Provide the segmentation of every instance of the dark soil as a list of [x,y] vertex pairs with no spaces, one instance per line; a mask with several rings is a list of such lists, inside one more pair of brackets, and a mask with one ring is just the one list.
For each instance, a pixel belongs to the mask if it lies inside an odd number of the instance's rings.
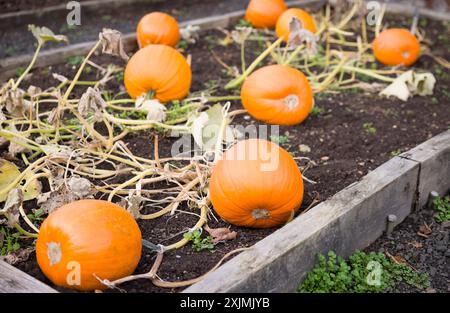
[[[408,264],[418,271],[428,273],[432,287],[427,292],[450,292],[450,226],[443,223],[439,223],[434,220],[435,210],[426,207],[408,216],[406,220],[400,224],[390,236],[385,235],[372,244],[366,251],[376,251],[390,254],[405,259]],[[408,284],[401,283],[394,288],[394,292],[424,292]],[[418,234],[424,225],[428,225],[432,231],[427,237]]]
[[[350,184],[360,179],[370,171],[399,153],[407,150],[443,131],[447,130],[450,124],[450,109],[448,105],[450,98],[450,78],[447,72],[433,62],[431,58],[423,56],[415,66],[434,71],[438,80],[433,97],[415,97],[407,102],[385,98],[355,90],[342,94],[319,94],[315,96],[316,106],[321,109],[319,114],[312,115],[302,124],[291,127],[280,127],[280,135],[286,136],[289,140],[281,145],[295,156],[306,156],[317,164],[305,172],[305,176],[317,184],[305,183],[305,196],[303,208],[309,205],[315,196],[323,201]],[[195,252],[190,245],[177,250],[166,253],[158,274],[163,280],[174,281],[185,280],[200,276],[211,268],[228,252],[239,247],[250,246],[271,233],[274,229],[263,230],[239,228],[231,225],[231,229],[238,232],[238,239],[217,245],[213,251]],[[203,32],[198,43],[187,48],[186,54],[192,54],[193,85],[191,91],[198,91],[214,85],[219,86],[216,95],[227,94],[221,88],[230,78],[213,56],[213,52],[226,63],[232,65],[240,65],[239,47],[233,44],[225,47],[218,44],[217,37],[223,38],[224,34],[218,30]],[[177,214],[139,223],[144,238],[152,242],[166,244],[180,239],[181,235],[174,236],[194,225],[196,221],[192,215],[184,214]],[[70,77],[74,75],[76,67],[68,64],[60,64],[49,68],[36,69],[26,83],[46,88],[56,83],[51,76],[53,72]],[[427,35],[433,42],[432,51],[449,60],[448,42],[441,41],[438,35],[448,30],[440,23],[428,21]],[[134,154],[147,156],[152,154],[152,133],[140,133],[128,136],[125,140]],[[121,288],[129,292],[175,292],[180,290],[161,289],[144,280],[139,280],[122,285]],[[16,265],[22,270],[51,285],[39,270],[33,254],[30,260]],[[136,273],[142,273],[148,271],[154,259],[154,253],[145,252]],[[254,42],[247,47],[248,63],[262,50],[261,44]],[[165,137],[160,140],[161,156],[168,155],[174,138]],[[260,124],[247,116],[241,116],[232,123],[238,125]],[[122,65],[117,59],[102,56],[93,58],[96,63],[103,65],[113,62]],[[115,92],[123,88],[122,82],[112,81],[105,87]],[[96,80],[95,70],[83,75],[82,80]],[[311,147],[311,152],[305,153],[299,151],[300,143]],[[216,222],[212,220],[210,227],[229,226],[222,221]],[[241,108],[241,103],[237,101],[232,104],[233,109]],[[441,283],[437,281],[435,288],[441,288]],[[78,96],[83,90],[76,90]],[[383,247],[392,248],[386,243]],[[404,249],[409,249],[405,242]]]
[[[0,58],[10,57],[33,52],[35,40],[28,30],[27,25],[32,24],[49,27],[56,34],[63,34],[69,36],[71,43],[76,43],[96,40],[100,31],[105,27],[119,30],[124,33],[135,32],[137,23],[142,16],[153,11],[162,11],[170,14],[180,21],[190,20],[207,16],[223,14],[245,8],[247,1],[237,0],[220,1],[216,0],[192,0],[188,1],[182,0],[137,0],[131,3],[116,3],[94,8],[81,6],[81,26],[68,26],[66,19],[69,10],[56,11],[30,16],[0,20]],[[62,44],[48,43],[44,49],[48,49]],[[16,2],[33,2],[37,3],[38,1],[21,0]],[[58,0],[48,0],[54,2],[63,2]],[[2,7],[0,1],[0,13]]]

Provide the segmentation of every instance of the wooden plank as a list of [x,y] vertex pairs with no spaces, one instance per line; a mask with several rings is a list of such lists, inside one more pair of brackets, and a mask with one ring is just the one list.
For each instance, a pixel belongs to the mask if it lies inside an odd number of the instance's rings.
[[360,181],[346,188],[328,200],[320,204],[254,245],[251,249],[240,254],[209,275],[202,281],[188,288],[183,292],[293,292],[317,260],[317,253],[325,253],[331,250],[344,257],[348,256],[356,250],[365,248],[382,235],[386,228],[388,215],[395,214],[399,224],[410,212],[414,202],[419,166],[416,162],[402,158],[395,157],[367,175]]
[[[31,16],[35,15],[39,16],[48,13],[53,13],[56,11],[63,11],[68,12],[66,8],[67,4],[63,2],[63,4],[56,5],[34,9],[3,13],[0,14],[0,19],[11,19],[15,18]],[[89,1],[80,2],[80,4],[82,9],[87,7],[94,8],[103,6],[120,5],[127,4],[143,0],[91,0]]]
[[447,194],[450,190],[450,130],[447,131],[440,134],[410,150],[400,155],[402,157],[418,162],[420,165],[420,174],[418,182],[418,190],[417,209],[421,209],[426,203],[431,191],[436,191],[442,196]]
[[48,286],[29,275],[17,269],[13,266],[5,262],[0,260],[0,293],[56,293],[57,291]]

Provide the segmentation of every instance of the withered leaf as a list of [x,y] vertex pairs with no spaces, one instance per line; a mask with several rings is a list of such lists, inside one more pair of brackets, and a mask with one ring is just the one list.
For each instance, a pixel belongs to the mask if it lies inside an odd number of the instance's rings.
[[55,35],[49,28],[45,27],[38,27],[34,25],[28,25],[28,28],[32,33],[37,40],[39,44],[43,44],[47,42],[48,41],[60,42],[64,41],[64,42],[68,43],[69,41],[67,37],[63,35]]
[[105,101],[102,97],[98,89],[93,88],[89,87],[85,93],[81,97],[78,107],[78,111],[83,117],[87,117],[90,112],[94,113],[94,117],[95,121],[101,121],[103,117],[102,111],[107,105]]
[[29,257],[33,251],[33,249],[28,248],[26,249],[21,249],[17,251],[10,253],[3,257],[2,258],[4,261],[12,265],[14,265],[21,262],[27,261]]
[[20,213],[19,208],[20,208],[22,204],[24,199],[23,197],[23,193],[21,189],[15,188],[10,191],[7,198],[3,209],[1,211],[0,209],[0,214],[4,215],[8,219],[8,223],[7,223],[9,227],[14,227],[19,221]]
[[217,243],[221,241],[232,240],[236,238],[237,236],[237,232],[233,231],[232,231],[228,228],[225,227],[221,228],[210,228],[207,224],[204,228],[213,238],[213,243]]
[[306,50],[308,54],[313,55],[317,53],[317,44],[319,37],[314,34],[310,31],[304,28],[301,21],[296,18],[292,18],[289,24],[290,31],[288,41],[288,46],[291,48],[296,48],[300,46],[304,42],[306,46]]
[[126,53],[124,49],[122,40],[121,36],[122,36],[121,32],[111,29],[104,28],[102,32],[99,35],[99,39],[101,40],[102,48],[102,52],[106,54],[110,54],[112,55],[119,56],[126,61],[130,58]]

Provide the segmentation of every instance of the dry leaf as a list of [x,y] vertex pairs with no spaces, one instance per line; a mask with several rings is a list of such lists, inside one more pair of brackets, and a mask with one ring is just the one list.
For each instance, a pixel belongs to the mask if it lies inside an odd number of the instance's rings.
[[52,191],[40,194],[37,198],[37,204],[45,213],[51,213],[65,204],[82,199],[90,199],[94,197],[96,191],[87,179],[76,176],[72,176],[67,182],[67,187],[60,173],[60,171],[53,180],[52,188],[56,188]]
[[239,44],[243,44],[245,40],[249,37],[252,32],[252,28],[250,27],[238,27],[230,33],[233,40],[234,41]]
[[12,265],[14,265],[21,262],[27,261],[29,257],[34,250],[29,248],[27,249],[21,249],[15,252],[7,254],[6,256],[1,257],[1,259],[8,263]]
[[425,235],[430,235],[432,233],[432,229],[425,223],[424,224],[420,226],[419,231],[421,233]]
[[69,79],[64,76],[56,73],[53,73],[52,75],[54,79],[55,79],[63,83],[67,82],[68,80]]
[[207,225],[205,225],[204,228],[209,234],[209,235],[213,237],[213,243],[215,244],[221,241],[232,240],[236,238],[237,236],[237,232],[233,231],[232,231],[228,228],[211,228]]
[[100,121],[103,119],[103,115],[102,111],[107,105],[105,101],[102,97],[98,89],[93,88],[89,87],[85,93],[81,97],[78,107],[78,111],[83,117],[87,117],[89,113],[94,113],[94,121]]
[[60,42],[65,41],[63,42],[69,43],[68,39],[66,36],[62,35],[55,35],[49,28],[45,27],[38,27],[34,25],[28,25],[28,28],[32,33],[37,40],[41,45],[47,42],[48,41]]
[[133,217],[137,219],[140,215],[140,212],[144,198],[142,197],[134,191],[130,191],[130,195],[125,198],[123,198],[119,204],[122,207],[132,214]]
[[77,177],[78,176],[73,176],[68,180],[67,185],[70,191],[76,196],[81,199],[89,196],[92,195],[93,190],[90,181],[85,178]]
[[[203,151],[212,151],[216,146],[216,144],[220,137],[227,142],[231,142],[235,140],[236,134],[229,125],[229,120],[224,111],[224,105],[216,104],[206,111],[202,112],[192,121],[191,132],[195,142]],[[222,123],[226,123],[222,134],[219,133],[221,129]]]
[[411,241],[413,242],[408,242],[408,244],[418,249],[422,248],[423,246],[423,244],[419,242],[415,241]]
[[42,89],[38,87],[31,85],[30,85],[27,90],[27,92],[30,97],[34,97],[39,94],[42,93]]
[[198,38],[198,32],[200,29],[200,27],[198,26],[194,26],[189,24],[188,26],[180,29],[180,34],[182,39],[189,43],[195,43],[197,38]]
[[7,198],[3,209],[1,211],[0,209],[0,214],[6,216],[8,220],[7,225],[10,227],[14,227],[19,221],[20,213],[19,209],[22,205],[24,198],[23,193],[21,189],[15,188],[10,191]]
[[407,101],[409,97],[416,95],[424,96],[433,94],[433,91],[436,80],[432,73],[416,73],[410,69],[396,78],[393,82],[380,92],[380,95],[384,95],[388,97],[393,96],[398,98],[404,101]]
[[143,97],[140,97],[136,100],[135,105],[136,109],[144,111],[148,112],[147,113],[147,120],[159,122],[161,122],[165,121],[166,117],[166,111],[167,109],[165,105],[161,104],[158,100],[154,99],[148,100],[145,99],[145,96],[141,96]]
[[317,45],[318,37],[310,31],[304,28],[300,20],[294,17],[289,23],[289,27],[290,31],[288,41],[288,46],[291,48],[296,48],[300,46],[304,42],[306,46],[306,50],[309,55],[313,55],[317,53]]
[[126,62],[129,58],[125,51],[123,47],[123,43],[121,38],[122,34],[116,30],[104,28],[102,32],[99,35],[99,39],[101,40],[102,48],[102,52],[106,54],[112,54],[110,55],[121,56]]
[[6,109],[8,113],[10,113],[14,117],[27,117],[34,113],[34,108],[31,102],[25,99],[24,100],[25,91],[19,88],[14,90],[10,89],[5,92],[0,99],[0,103],[4,103]]

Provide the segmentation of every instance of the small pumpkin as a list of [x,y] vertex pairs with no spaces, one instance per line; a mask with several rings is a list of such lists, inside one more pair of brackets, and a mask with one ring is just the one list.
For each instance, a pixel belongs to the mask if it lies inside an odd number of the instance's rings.
[[287,5],[285,4],[284,0],[251,0],[247,8],[245,18],[248,21],[256,28],[271,28],[275,27],[277,21],[280,15],[287,9]]
[[373,51],[376,59],[380,62],[389,66],[400,66],[398,65],[410,66],[416,62],[420,55],[420,44],[418,39],[411,32],[406,29],[396,28],[391,28],[383,31],[376,37],[372,44]]
[[176,20],[171,16],[165,13],[159,12],[152,12],[142,17],[138,23],[136,32],[138,44],[140,48],[142,48],[150,44],[162,44],[174,47],[176,46],[180,39],[180,33],[178,24]]
[[276,33],[279,38],[283,38],[286,43],[289,38],[290,29],[289,25],[293,18],[297,18],[300,21],[303,28],[315,34],[317,30],[314,19],[309,13],[301,9],[297,8],[291,8],[282,13],[278,19],[276,25]]
[[269,65],[261,68],[252,73],[244,82],[241,89],[241,97],[243,105],[250,115],[257,119],[269,124],[288,125],[294,125],[300,123],[306,119],[312,109],[313,103],[313,93],[308,81],[304,74],[298,70],[288,66],[282,65]]
[[287,222],[301,206],[304,191],[302,175],[295,161],[287,151],[272,142],[261,139],[247,139],[239,142],[226,151],[222,159],[214,166],[211,177],[209,189],[211,201],[215,210],[221,218],[230,223],[239,226],[258,228],[267,228],[279,226]]
[[87,291],[97,289],[105,289],[105,285],[100,282],[96,277],[112,281],[132,274],[136,268],[141,256],[141,232],[136,222],[129,212],[119,206],[107,201],[97,200],[79,200],[63,206],[49,215],[41,226],[36,245],[36,251],[37,261],[42,271],[55,285],[68,288]]
[[124,82],[128,93],[133,99],[143,95],[151,93],[153,97],[163,103],[173,100],[178,100],[183,98],[188,94],[191,84],[192,77],[191,68],[182,54],[175,49],[171,47],[163,45],[148,45],[135,53],[129,60],[124,73]]

